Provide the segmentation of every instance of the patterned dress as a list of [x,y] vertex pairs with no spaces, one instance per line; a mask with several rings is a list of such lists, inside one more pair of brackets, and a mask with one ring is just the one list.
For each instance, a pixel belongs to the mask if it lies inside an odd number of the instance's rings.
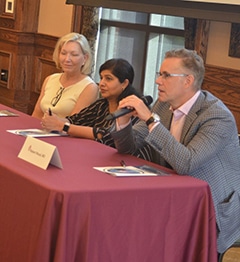
[[[110,114],[108,100],[104,98],[99,99],[89,106],[83,109],[78,113],[71,116],[68,116],[67,118],[71,124],[84,126],[104,128],[108,130],[109,129],[110,130],[115,122],[112,120],[106,120],[106,117]],[[107,132],[102,138],[101,140],[96,140],[102,143],[115,148],[115,145],[110,133],[111,132]],[[136,117],[133,117],[132,120],[132,125],[133,125],[140,120]]]

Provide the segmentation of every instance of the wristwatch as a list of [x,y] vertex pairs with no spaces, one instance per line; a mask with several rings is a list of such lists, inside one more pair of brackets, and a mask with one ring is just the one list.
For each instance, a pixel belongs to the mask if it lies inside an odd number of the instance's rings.
[[155,123],[160,122],[160,118],[157,114],[153,113],[152,113],[150,118],[146,121],[146,125],[149,126],[151,123]]
[[70,123],[69,122],[65,122],[65,123],[62,130],[64,134],[65,132],[67,135],[70,125]]

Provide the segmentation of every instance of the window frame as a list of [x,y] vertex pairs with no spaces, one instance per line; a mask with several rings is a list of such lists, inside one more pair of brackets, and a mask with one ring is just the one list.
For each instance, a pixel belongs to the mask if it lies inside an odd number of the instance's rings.
[[[183,29],[167,28],[169,27],[152,25],[150,23],[150,19],[152,14],[148,13],[143,14],[147,16],[146,23],[146,24],[135,23],[118,21],[109,19],[105,19],[101,17],[100,16],[99,23],[99,35],[101,35],[101,29],[107,27],[113,27],[123,29],[140,31],[145,33],[144,45],[144,49],[142,50],[143,56],[143,65],[146,65],[147,57],[148,42],[150,37],[150,34],[155,33],[161,35],[166,35],[180,37],[184,37],[185,35],[185,30]],[[145,66],[142,67],[142,71],[140,74],[141,77],[140,82],[140,86],[138,90],[142,93],[144,93],[145,74],[146,70]],[[106,8],[102,8],[104,11],[104,9],[120,11],[125,11],[127,10],[122,10]],[[143,13],[141,12],[133,12],[136,13]],[[98,50],[95,51],[98,52]],[[160,14],[155,14],[158,15]]]

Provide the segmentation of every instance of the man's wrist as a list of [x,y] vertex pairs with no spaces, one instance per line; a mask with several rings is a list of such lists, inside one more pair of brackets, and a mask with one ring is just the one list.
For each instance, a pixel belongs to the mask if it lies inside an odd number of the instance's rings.
[[146,120],[146,125],[151,128],[153,123],[157,123],[160,122],[160,118],[157,114],[153,113],[152,113],[150,117]]

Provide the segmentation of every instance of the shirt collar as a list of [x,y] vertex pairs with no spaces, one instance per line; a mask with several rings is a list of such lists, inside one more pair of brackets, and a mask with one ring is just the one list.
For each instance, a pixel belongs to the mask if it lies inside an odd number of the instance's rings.
[[200,90],[198,90],[190,99],[178,108],[174,110],[173,110],[171,105],[169,109],[173,112],[177,111],[178,112],[180,111],[182,114],[187,115],[193,105],[196,101],[198,97],[200,94]]

